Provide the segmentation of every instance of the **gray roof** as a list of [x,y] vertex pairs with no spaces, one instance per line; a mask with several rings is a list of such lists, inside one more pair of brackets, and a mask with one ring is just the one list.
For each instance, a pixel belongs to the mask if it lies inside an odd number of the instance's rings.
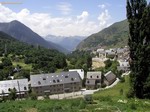
[[97,80],[92,79],[94,80],[90,79],[87,79],[86,81],[86,85],[95,85],[95,81]]
[[101,77],[102,73],[100,72],[87,72],[87,79],[101,79]]
[[120,61],[119,60],[120,67],[130,67],[130,65],[128,61],[122,61],[124,62]]
[[123,48],[118,48],[117,51],[117,53],[124,53],[125,49]]
[[18,79],[16,80],[10,80],[0,81],[0,94],[2,94],[2,92],[7,93],[9,93],[9,87],[11,89],[15,88],[17,91],[18,93],[20,88],[21,93],[22,92],[28,91],[28,79]]
[[106,79],[108,82],[113,80],[116,79],[116,75],[111,71],[108,72],[104,75]]
[[47,86],[51,85],[55,85],[69,83],[77,82],[81,82],[81,79],[78,73],[76,72],[78,71],[73,71],[69,72],[65,72],[57,73],[46,74],[32,75],[30,76],[31,86],[32,87]]
[[103,49],[97,49],[97,52],[103,54],[105,54],[105,50]]
[[111,49],[112,50],[107,50],[105,51],[107,55],[115,55],[116,53],[116,51]]

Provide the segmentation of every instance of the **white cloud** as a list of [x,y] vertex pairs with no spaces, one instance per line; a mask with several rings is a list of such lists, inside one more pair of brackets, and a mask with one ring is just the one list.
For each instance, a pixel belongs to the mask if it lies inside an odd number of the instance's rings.
[[105,4],[101,4],[97,6],[100,7],[102,9],[103,9],[107,6]]
[[71,10],[72,5],[68,3],[64,2],[60,2],[62,3],[58,3],[60,4],[56,7],[58,7],[58,11],[59,9],[63,15],[67,15],[70,14],[70,13],[72,9]]
[[99,15],[98,19],[100,22],[100,26],[104,26],[107,25],[107,21],[112,17],[109,15],[109,13],[107,9]]
[[27,9],[23,9],[19,12],[17,13],[2,5],[0,5],[0,22],[9,22],[13,20],[17,20],[21,22],[30,28],[35,32],[42,36],[45,36],[51,34],[51,35],[62,36],[76,36],[74,35],[83,36],[87,36],[97,32],[108,26],[110,24],[109,20],[111,17],[109,14],[108,10],[106,10],[100,14],[97,20],[93,21],[88,18],[90,18],[90,14],[86,11],[83,11],[81,14],[74,17],[52,17],[50,14],[46,13],[32,13]]

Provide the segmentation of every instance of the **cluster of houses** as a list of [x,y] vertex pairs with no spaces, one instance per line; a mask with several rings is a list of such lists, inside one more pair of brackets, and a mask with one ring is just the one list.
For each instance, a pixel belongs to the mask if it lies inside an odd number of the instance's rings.
[[98,49],[95,51],[93,51],[94,54],[98,54],[98,57],[102,59],[109,58],[109,57],[113,58],[122,59],[127,58],[129,53],[129,49],[126,45],[124,48],[118,48],[104,49]]
[[15,88],[16,92],[17,95],[20,96],[24,97],[28,94],[29,88],[30,87],[32,91],[33,91],[39,96],[55,94],[58,94],[71,92],[80,91],[82,88],[83,79],[86,78],[86,83],[85,81],[86,89],[96,89],[101,87],[102,83],[104,83],[107,85],[111,85],[116,79],[116,75],[114,75],[111,71],[103,75],[102,74],[101,72],[87,72],[87,76],[85,78],[84,71],[81,69],[76,69],[74,70],[69,70],[68,72],[54,73],[46,74],[30,75],[30,81],[27,80],[29,79],[22,79],[10,80],[0,81],[0,97],[5,96],[7,97],[9,95],[10,91],[10,90]]
[[96,58],[91,59],[94,61],[100,62],[98,61],[107,61],[105,60],[110,59],[114,60],[114,59],[118,61],[119,62],[119,66],[117,68],[118,71],[126,72],[130,70],[130,66],[129,61],[130,60],[129,55],[129,49],[126,45],[124,48],[118,48],[104,49],[98,49],[95,51],[92,52],[95,54],[97,54]]

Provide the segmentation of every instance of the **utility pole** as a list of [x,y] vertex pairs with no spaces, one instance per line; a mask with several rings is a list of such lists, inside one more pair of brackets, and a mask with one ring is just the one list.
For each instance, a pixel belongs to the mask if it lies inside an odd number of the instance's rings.
[[18,87],[20,99],[21,99],[21,97],[20,86],[18,79],[17,81]]

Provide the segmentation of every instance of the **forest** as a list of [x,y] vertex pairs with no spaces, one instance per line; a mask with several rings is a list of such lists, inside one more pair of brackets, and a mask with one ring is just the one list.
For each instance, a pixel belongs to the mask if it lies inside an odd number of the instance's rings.
[[91,57],[89,53],[76,51],[71,54],[66,55],[55,50],[51,49],[47,49],[37,45],[38,46],[29,45],[25,43],[19,41],[2,32],[0,32],[0,76],[0,80],[8,79],[11,77],[9,76],[14,76],[14,78],[28,78],[29,80],[30,74],[49,73],[53,73],[59,71],[65,71],[69,69],[78,68],[82,68],[86,70],[88,70],[91,66]]

